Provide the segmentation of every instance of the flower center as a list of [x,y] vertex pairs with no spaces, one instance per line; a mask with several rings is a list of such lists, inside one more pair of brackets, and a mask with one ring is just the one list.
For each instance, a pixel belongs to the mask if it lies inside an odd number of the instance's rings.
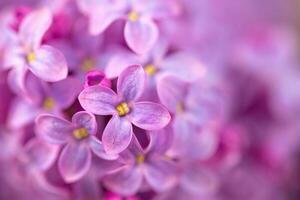
[[119,116],[124,116],[130,112],[130,109],[127,103],[125,102],[124,102],[120,103],[120,104],[116,106],[116,110],[118,111]]
[[176,104],[176,111],[177,113],[181,113],[184,112],[184,108],[185,110],[184,105],[182,102],[180,102]]
[[151,76],[155,74],[157,71],[157,70],[153,64],[149,64],[145,66],[144,69],[147,74]]
[[31,52],[27,54],[26,59],[28,63],[30,63],[36,60],[36,57],[35,53]]
[[95,63],[94,59],[90,58],[87,58],[83,60],[81,64],[81,67],[83,71],[87,72],[93,69],[94,68],[96,63]]
[[135,11],[130,11],[128,14],[128,18],[129,20],[134,22],[138,20],[139,18],[139,14]]
[[141,164],[145,161],[145,157],[143,155],[140,155],[136,156],[136,162],[137,164]]
[[43,105],[43,107],[44,109],[49,111],[53,109],[55,105],[55,102],[53,98],[49,97],[48,97],[44,100]]
[[73,136],[77,139],[80,140],[86,138],[88,136],[88,132],[86,128],[77,128],[79,129],[75,129],[73,132]]

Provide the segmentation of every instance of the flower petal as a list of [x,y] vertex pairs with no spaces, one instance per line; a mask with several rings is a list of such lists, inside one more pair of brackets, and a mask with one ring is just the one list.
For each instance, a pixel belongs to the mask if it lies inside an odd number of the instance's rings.
[[110,154],[117,154],[121,152],[127,148],[130,143],[133,133],[132,131],[132,127],[131,123],[124,118],[120,118],[116,115],[111,118],[111,119],[108,123],[103,133],[102,140],[104,147],[105,151]]
[[97,124],[95,116],[91,113],[85,111],[81,111],[76,113],[75,113],[72,118],[72,123],[77,125],[78,127],[87,129],[89,134],[92,135],[96,135],[97,131]]
[[70,122],[65,120],[61,118],[59,118],[53,115],[44,114],[39,116],[38,117],[36,121],[36,131],[39,135],[40,136],[50,143],[58,144],[62,144],[65,143],[70,136],[73,130],[73,126]]
[[165,77],[159,79],[157,83],[157,92],[160,100],[162,104],[166,106],[171,113],[176,113],[176,108],[177,110],[178,105],[184,103],[184,99],[186,96],[188,88],[188,84],[185,82],[173,76],[163,76]]
[[131,113],[127,116],[133,124],[143,129],[148,130],[158,130],[164,128],[169,122],[171,118],[171,117],[167,109],[161,105],[156,103],[148,102],[137,102],[139,103],[135,103]]
[[206,69],[202,63],[197,59],[191,55],[187,53],[182,52],[178,52],[167,57],[160,63],[161,69],[163,69],[164,73],[173,75],[180,78],[180,79],[192,82],[200,78],[205,74],[206,70]]
[[93,35],[97,35],[101,33],[107,29],[113,22],[122,17],[122,13],[113,11],[108,11],[104,9],[101,9],[101,11],[97,11],[97,13],[95,13],[91,14],[89,22],[89,32]]
[[64,56],[61,52],[56,49],[52,47],[47,45],[44,45],[34,52],[37,59],[29,63],[29,69],[37,76],[45,81],[54,82],[62,80],[66,78],[68,73],[68,69],[66,61]]
[[89,142],[90,147],[93,152],[94,153],[99,157],[106,160],[114,160],[118,158],[118,155],[116,154],[107,154],[105,150],[104,149],[103,145],[95,136],[91,136]]
[[74,142],[69,144],[63,149],[63,150],[59,159],[58,164],[59,170],[64,180],[69,183],[74,182],[78,180],[84,176],[88,171],[90,169],[91,163],[91,153],[88,147],[83,143]]
[[43,8],[38,10],[34,11],[27,15],[23,21],[20,26],[19,36],[21,41],[26,47],[36,49],[40,44],[43,36],[50,26],[52,22],[52,16],[51,11],[45,8]]
[[117,172],[112,174],[105,177],[104,178],[104,185],[111,190],[115,192],[119,193],[123,195],[132,195],[136,193],[139,189],[142,183],[143,177],[141,172],[138,168],[130,166],[125,166],[125,167]]
[[58,146],[46,143],[38,138],[34,138],[27,143],[24,150],[29,160],[30,164],[37,168],[41,170],[46,170],[50,168],[55,161],[57,157],[59,148]]
[[117,96],[114,91],[113,91],[109,88],[101,86],[90,86],[92,87],[85,88],[80,94],[78,98],[81,105],[84,109],[95,114],[100,115],[111,115],[115,113],[116,113],[115,105],[117,104]]
[[141,65],[133,65],[128,67],[120,74],[120,75],[118,79],[117,86],[118,95],[121,95],[125,100],[130,101],[134,100],[140,97],[143,91],[145,83],[145,73]]
[[147,181],[155,191],[160,192],[167,190],[174,186],[176,183],[178,174],[176,168],[175,169],[175,164],[170,161],[160,159],[157,159],[149,161],[145,167],[144,174]]
[[157,26],[152,20],[144,18],[137,21],[127,21],[127,22],[125,26],[124,33],[125,39],[129,47],[135,52],[139,54],[144,54],[151,50],[155,44],[156,40],[157,42],[159,32]]

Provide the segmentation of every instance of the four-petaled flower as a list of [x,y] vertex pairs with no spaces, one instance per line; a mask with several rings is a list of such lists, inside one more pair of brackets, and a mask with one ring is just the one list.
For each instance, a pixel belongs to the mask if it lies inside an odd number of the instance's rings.
[[92,157],[91,150],[96,155],[101,158],[109,160],[113,160],[117,158],[117,155],[108,155],[106,154],[100,141],[96,138],[97,126],[95,116],[90,113],[83,111],[73,114],[72,123],[66,120],[49,114],[40,115],[36,121],[36,130],[39,136],[50,143],[57,144],[65,145],[59,158],[58,164],[59,170],[62,176],[66,182],[73,182],[78,180],[84,176],[88,171],[90,169]]
[[79,98],[80,103],[84,109],[98,115],[113,115],[111,119],[108,123],[103,133],[102,140],[105,150],[109,153],[116,154],[122,152],[129,144],[131,140],[133,132],[131,123],[145,130],[157,130],[166,126],[169,122],[171,117],[166,108],[159,104],[150,102],[136,102],[143,92],[145,80],[145,73],[142,67],[138,65],[128,66],[120,75],[117,84],[117,94],[109,88],[101,86],[94,86],[86,88],[80,93]]

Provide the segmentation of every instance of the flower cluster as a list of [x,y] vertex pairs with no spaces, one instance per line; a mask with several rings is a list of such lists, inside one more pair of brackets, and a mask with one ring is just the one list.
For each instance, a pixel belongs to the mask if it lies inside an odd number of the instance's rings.
[[188,0],[15,0],[10,1],[0,0],[0,199],[9,200],[123,200],[238,200],[299,199],[298,187],[300,140],[298,120],[300,104],[299,80],[298,33],[295,27],[294,4],[293,0],[264,0],[265,4],[249,0],[234,1]]

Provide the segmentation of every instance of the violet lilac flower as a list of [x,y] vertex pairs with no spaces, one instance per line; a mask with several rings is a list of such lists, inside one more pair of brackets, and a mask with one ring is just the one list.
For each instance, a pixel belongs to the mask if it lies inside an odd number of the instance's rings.
[[177,15],[180,9],[177,2],[173,0],[166,0],[162,1],[158,0],[135,0],[125,1],[121,0],[113,1],[101,0],[97,1],[85,0],[77,0],[79,8],[83,13],[89,17],[89,27],[91,34],[98,34],[103,32],[110,24],[119,19],[124,19],[126,22],[124,30],[124,37],[129,47],[138,54],[143,54],[149,51],[153,47],[159,36],[159,30],[157,24],[153,21],[165,19],[173,15]]
[[117,154],[124,150],[129,144],[133,135],[132,124],[140,128],[147,130],[156,130],[161,129],[169,123],[171,117],[166,108],[159,104],[150,102],[138,102],[137,100],[143,92],[145,79],[145,73],[142,67],[138,65],[133,65],[125,69],[119,76],[117,84],[117,94],[109,88],[101,86],[94,86],[86,88],[80,93],[79,98],[80,103],[84,109],[97,115],[112,115],[112,117],[108,123],[103,133],[102,140],[105,149],[108,153]]
[[37,118],[36,123],[36,131],[42,138],[50,143],[56,144],[65,145],[59,158],[58,164],[59,170],[62,176],[66,182],[73,182],[78,180],[87,173],[90,168],[91,164],[92,157],[91,150],[96,155],[104,159],[116,159],[118,156],[112,155],[108,156],[105,152],[101,143],[96,137],[97,127],[95,116],[87,112],[84,111],[74,114],[72,118],[72,122],[63,119],[55,116],[47,114],[41,115]]
[[28,69],[34,74],[38,77],[45,81],[54,82],[61,80],[67,77],[68,70],[66,61],[63,54],[56,49],[48,45],[41,45],[42,40],[43,36],[50,26],[52,22],[52,15],[50,11],[46,8],[42,8],[31,12],[24,18],[20,26],[19,31],[14,39],[6,50],[4,57],[4,66],[7,68],[13,68],[10,74],[11,77],[19,87],[19,88],[24,89],[24,80],[26,73]]

